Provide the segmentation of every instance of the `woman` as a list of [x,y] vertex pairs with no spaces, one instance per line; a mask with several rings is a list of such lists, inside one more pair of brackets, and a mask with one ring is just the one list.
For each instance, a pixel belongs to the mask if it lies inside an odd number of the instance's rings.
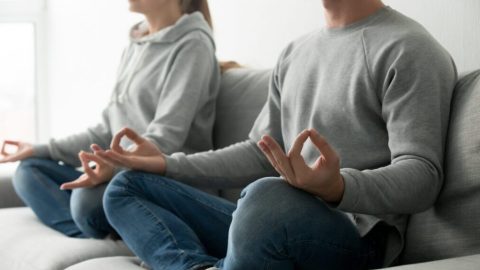
[[[23,160],[17,170],[13,180],[17,193],[46,225],[69,236],[82,238],[86,237],[103,238],[113,231],[107,222],[102,205],[102,197],[106,184],[119,169],[86,152],[93,143],[92,149],[108,148],[114,134],[125,126],[129,126],[169,153],[180,151],[189,153],[212,149],[211,132],[214,119],[215,101],[219,86],[220,73],[215,54],[215,46],[211,30],[211,22],[207,0],[130,0],[130,10],[145,15],[145,20],[132,28],[130,35],[131,42],[124,52],[120,65],[117,82],[109,104],[103,111],[101,123],[81,133],[61,139],[52,139],[48,145],[32,145],[24,142],[6,141],[2,148],[3,158],[0,163]],[[19,149],[14,153],[5,152],[6,145],[15,145]],[[89,162],[97,163],[94,170],[87,166]],[[83,165],[85,173],[75,170],[79,165]],[[131,143],[124,141],[120,144],[126,148]]]

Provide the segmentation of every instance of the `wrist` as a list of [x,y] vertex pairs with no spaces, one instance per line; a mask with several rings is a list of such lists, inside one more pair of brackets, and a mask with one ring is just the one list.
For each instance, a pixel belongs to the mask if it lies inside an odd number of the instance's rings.
[[331,203],[338,203],[342,200],[345,188],[345,183],[343,177],[339,172],[337,177],[335,181],[334,182],[330,187],[330,188],[326,193],[325,197],[323,199],[328,202]]

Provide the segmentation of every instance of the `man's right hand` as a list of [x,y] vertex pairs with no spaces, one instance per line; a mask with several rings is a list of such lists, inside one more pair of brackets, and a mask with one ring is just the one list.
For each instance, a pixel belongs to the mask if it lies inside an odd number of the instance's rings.
[[[164,154],[158,148],[155,144],[137,134],[136,132],[129,128],[125,128],[116,134],[111,143],[111,149],[107,151],[101,150],[95,151],[95,154],[116,166],[158,174],[165,174],[166,163]],[[120,145],[121,139],[126,137],[134,143],[129,149],[125,150]]]
[[[0,163],[4,163],[20,161],[30,157],[33,156],[34,152],[33,147],[31,144],[23,142],[7,140],[3,142],[1,150],[1,154],[2,158],[0,158]],[[7,151],[7,146],[11,145],[17,148],[15,152],[11,152],[11,153]]]

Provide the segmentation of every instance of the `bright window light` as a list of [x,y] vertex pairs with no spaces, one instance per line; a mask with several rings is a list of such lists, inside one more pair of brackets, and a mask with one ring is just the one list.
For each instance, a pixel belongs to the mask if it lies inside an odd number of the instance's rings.
[[0,36],[4,37],[5,41],[0,43],[0,131],[0,140],[7,139],[12,139],[33,142],[35,139],[35,41],[35,31],[33,23],[0,23]]

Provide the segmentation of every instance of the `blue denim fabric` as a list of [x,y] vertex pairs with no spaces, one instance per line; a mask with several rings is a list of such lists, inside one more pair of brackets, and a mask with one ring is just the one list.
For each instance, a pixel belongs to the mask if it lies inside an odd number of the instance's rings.
[[55,161],[46,159],[32,158],[21,162],[13,178],[13,184],[16,191],[20,198],[33,210],[40,220],[48,226],[70,237],[85,238],[89,237],[96,238],[103,238],[113,230],[109,224],[104,213],[102,203],[102,197],[106,188],[106,184],[94,188],[82,189],[77,189],[73,191],[64,191],[60,190],[61,184],[74,180],[83,173],[70,166],[62,165]]
[[293,188],[280,178],[265,178],[252,183],[243,191],[237,207],[232,203],[167,178],[140,172],[125,172],[116,176],[107,189],[104,198],[104,205],[108,219],[127,244],[139,257],[156,270],[165,269],[198,269],[207,265],[213,265],[226,270],[263,269],[288,270],[299,269],[365,269],[381,266],[383,260],[384,234],[378,233],[361,238],[352,221],[346,215],[306,192]]

